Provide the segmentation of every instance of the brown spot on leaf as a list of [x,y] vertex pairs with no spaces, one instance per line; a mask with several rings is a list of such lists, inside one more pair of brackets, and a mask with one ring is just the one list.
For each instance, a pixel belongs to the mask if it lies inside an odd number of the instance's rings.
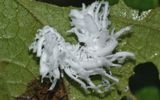
[[10,63],[8,61],[0,61],[0,66],[6,66]]
[[1,60],[3,61],[0,61],[0,72],[4,72],[4,71],[6,67],[9,63],[10,62],[3,60],[5,61]]
[[26,92],[21,95],[15,99],[20,100],[68,100],[68,96],[64,83],[63,79],[59,79],[54,89],[50,91],[48,91],[49,86],[50,88],[51,82],[50,84],[49,80],[45,79],[43,84],[42,82],[41,84],[40,80],[34,79],[36,80],[34,80],[30,83],[28,84]]

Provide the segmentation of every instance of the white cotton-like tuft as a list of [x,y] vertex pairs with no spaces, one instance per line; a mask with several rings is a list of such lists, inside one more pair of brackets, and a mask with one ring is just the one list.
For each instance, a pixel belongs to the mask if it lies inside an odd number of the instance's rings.
[[[124,51],[113,53],[118,44],[118,38],[123,35],[124,35],[130,30],[131,26],[127,26],[126,28],[122,28],[119,32],[114,32],[114,29],[110,34],[108,27],[110,25],[110,21],[107,17],[109,13],[108,8],[109,7],[108,2],[100,2],[96,1],[87,7],[83,4],[82,10],[72,9],[69,15],[71,18],[71,24],[73,28],[67,32],[73,32],[78,38],[78,43],[74,45],[67,42],[65,42],[64,38],[52,27],[46,26],[41,29],[39,29],[34,42],[33,42],[29,48],[31,50],[40,58],[40,74],[42,77],[42,83],[44,78],[49,78],[52,83],[51,87],[48,89],[50,90],[54,88],[57,81],[61,77],[63,77],[63,71],[72,79],[81,85],[82,88],[87,89],[89,88],[94,90],[99,93],[109,90],[111,86],[119,81],[119,79],[113,76],[110,70],[110,67],[121,67],[127,58],[134,59],[134,53]],[[102,78],[102,83],[96,86],[89,77],[93,75],[100,75]],[[106,72],[105,68],[106,68],[110,71]]]

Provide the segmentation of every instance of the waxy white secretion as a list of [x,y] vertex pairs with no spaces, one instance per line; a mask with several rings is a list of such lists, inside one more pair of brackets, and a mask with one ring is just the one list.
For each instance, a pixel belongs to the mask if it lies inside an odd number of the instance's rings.
[[[77,36],[79,44],[74,45],[64,41],[64,39],[53,27],[47,26],[41,29],[39,29],[34,41],[29,48],[31,50],[40,58],[40,74],[43,82],[43,78],[49,78],[52,83],[50,90],[54,88],[57,81],[61,77],[63,77],[63,71],[72,79],[81,85],[82,88],[87,89],[89,88],[94,90],[99,93],[106,91],[110,88],[112,84],[120,81],[115,77],[113,76],[110,70],[110,67],[120,67],[124,62],[126,58],[134,58],[134,54],[126,51],[113,53],[118,44],[118,40],[121,35],[123,35],[130,30],[130,26],[123,28],[120,31],[116,32],[114,30],[110,33],[108,29],[110,22],[107,17],[109,13],[108,8],[108,2],[93,2],[90,6],[86,7],[84,4],[81,10],[74,9],[70,11],[71,24],[73,27],[69,32],[73,33]],[[100,75],[102,78],[102,83],[96,86],[89,77],[93,75]],[[107,68],[110,72],[105,72]],[[118,63],[112,63],[116,61]]]

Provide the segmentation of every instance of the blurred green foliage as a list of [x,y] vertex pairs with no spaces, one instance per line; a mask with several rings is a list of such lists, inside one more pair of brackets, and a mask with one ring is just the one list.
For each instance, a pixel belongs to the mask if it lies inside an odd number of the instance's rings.
[[136,94],[135,94],[138,100],[160,100],[160,93],[158,92],[160,92],[158,88],[156,87],[148,87],[144,88],[136,92]]
[[[138,10],[143,11],[155,8],[159,5],[159,0],[123,0],[127,6],[128,6],[134,9]],[[87,5],[91,4],[93,2],[98,1],[96,0],[35,0],[38,1],[45,2],[56,5],[60,6],[64,6],[62,7],[66,6],[81,7],[82,3],[85,3]],[[108,1],[110,6],[117,4],[119,4],[117,3],[121,0],[99,0],[100,1]]]
[[112,5],[116,4],[120,1],[118,0],[107,0],[111,6]]
[[151,9],[158,7],[159,4],[159,0],[124,0],[125,4],[130,7],[138,10],[143,11]]

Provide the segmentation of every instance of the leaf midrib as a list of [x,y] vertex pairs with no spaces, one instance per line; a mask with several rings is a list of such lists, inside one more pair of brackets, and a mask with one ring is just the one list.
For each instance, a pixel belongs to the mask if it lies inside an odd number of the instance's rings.
[[25,5],[25,3],[30,2],[32,1],[30,1],[24,0],[26,1],[22,0],[15,0],[16,2],[28,11],[31,15],[31,16],[35,18],[35,20],[36,20],[41,24],[45,26],[45,25],[49,25],[48,24],[45,20],[41,20],[40,16],[37,16],[36,13],[35,15],[33,11],[29,9],[29,7]]

